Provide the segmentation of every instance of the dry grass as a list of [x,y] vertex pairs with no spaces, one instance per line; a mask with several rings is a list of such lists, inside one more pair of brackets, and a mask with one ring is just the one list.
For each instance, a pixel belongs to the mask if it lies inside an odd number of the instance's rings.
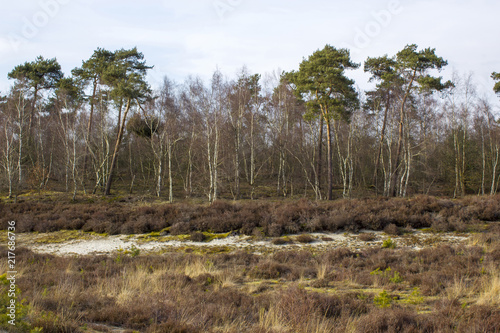
[[318,263],[317,268],[317,274],[316,276],[318,280],[323,280],[327,278],[331,272],[332,271],[332,267],[329,265],[325,263]]
[[200,256],[196,256],[190,261],[186,263],[182,270],[185,275],[191,278],[195,278],[199,276],[208,274],[213,275],[220,273],[214,266],[212,262]]
[[465,276],[460,276],[462,277],[455,276],[450,286],[446,287],[445,291],[447,298],[451,301],[459,301],[463,299],[467,299],[468,300],[473,298],[475,294],[474,285],[474,281],[473,281]]
[[498,267],[492,268],[490,273],[489,278],[484,280],[479,296],[477,300],[477,304],[484,305],[491,305],[500,307],[500,271]]

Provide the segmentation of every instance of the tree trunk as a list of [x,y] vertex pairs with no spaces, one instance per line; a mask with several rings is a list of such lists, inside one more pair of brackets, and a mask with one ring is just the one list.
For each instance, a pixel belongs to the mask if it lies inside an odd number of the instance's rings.
[[234,174],[235,182],[235,199],[239,199],[240,195],[240,163],[239,158],[240,152],[241,136],[241,132],[240,117],[238,117],[236,129],[235,142],[235,175]]
[[327,199],[329,200],[333,200],[333,170],[332,149],[331,127],[330,120],[326,119],[327,141],[327,154],[328,174],[328,178]]
[[494,151],[492,149],[492,181],[491,186],[490,195],[494,195],[496,192],[496,187],[497,187],[495,183],[496,177],[496,172],[498,164],[499,156],[499,150],[500,150],[498,145],[495,145],[495,147]]
[[213,166],[213,174],[214,172],[213,179],[213,201],[217,200],[218,182],[218,162],[219,140],[219,132],[217,115],[216,114],[215,127],[215,140],[214,145]]
[[72,153],[73,157],[72,162],[72,168],[73,188],[73,193],[72,200],[74,201],[76,200],[77,190],[77,161],[76,154],[77,156],[76,149],[76,137],[74,137],[73,140],[73,149]]
[[395,197],[397,192],[396,183],[398,178],[400,166],[400,158],[402,149],[403,139],[403,124],[404,120],[403,107],[401,107],[400,116],[400,120],[398,134],[398,144],[396,153],[395,168],[391,178],[390,190],[389,192],[390,196]]
[[111,166],[110,164],[108,179],[106,185],[105,191],[105,195],[110,195],[111,188],[114,174],[114,169],[116,165],[119,148],[122,140],[125,127],[125,123],[127,115],[129,111],[131,102],[130,99],[127,99],[126,109],[125,110],[122,118],[120,124],[119,130],[112,157]]
[[482,168],[481,185],[480,194],[483,195],[485,194],[485,185],[486,165],[485,147],[484,132],[484,127],[482,123],[481,125],[481,144],[482,164]]
[[172,169],[172,147],[173,143],[169,142],[168,143],[167,149],[168,161],[168,168],[169,188],[169,203],[172,203],[173,201],[173,188]]
[[415,69],[412,76],[407,88],[404,96],[401,102],[400,113],[400,119],[398,135],[398,146],[396,154],[396,161],[394,165],[394,172],[392,176],[390,192],[389,191],[390,196],[395,197],[396,195],[396,184],[398,177],[399,172],[401,168],[400,169],[400,164],[401,154],[404,136],[403,138],[403,129],[405,117],[405,104],[410,94],[412,87],[414,81],[416,76],[417,70]]
[[162,168],[163,160],[163,156],[161,155],[158,160],[157,176],[156,187],[156,196],[159,197],[161,196],[162,180],[162,172],[163,172]]
[[377,177],[381,156],[383,144],[387,122],[388,111],[389,109],[390,98],[388,96],[386,106],[384,112],[383,124],[382,125],[381,134],[379,142],[379,146],[375,163],[373,179],[373,185],[374,183],[376,190],[378,184]]
[[87,155],[89,151],[90,147],[90,143],[92,127],[93,115],[94,111],[95,99],[97,87],[97,80],[95,79],[94,81],[92,97],[91,98],[90,107],[91,105],[90,111],[89,118],[87,126],[87,144],[85,148],[83,164],[83,172],[82,170],[83,177],[84,191],[85,189],[85,183],[87,164]]
[[324,122],[322,117],[320,117],[320,129],[318,147],[318,158],[317,165],[316,182],[316,186],[319,192],[321,192],[322,164],[322,153],[323,133],[323,122]]
[[250,180],[251,192],[250,197],[252,201],[254,199],[255,183],[255,176],[256,178],[255,171],[255,152],[254,131],[254,114],[252,114],[251,117],[250,139],[250,150],[251,148],[250,157]]
[[188,152],[188,165],[186,173],[186,179],[184,187],[185,191],[185,195],[188,199],[191,195],[192,191],[192,181],[193,159],[193,145],[195,137],[195,134],[194,125],[191,132],[191,137]]

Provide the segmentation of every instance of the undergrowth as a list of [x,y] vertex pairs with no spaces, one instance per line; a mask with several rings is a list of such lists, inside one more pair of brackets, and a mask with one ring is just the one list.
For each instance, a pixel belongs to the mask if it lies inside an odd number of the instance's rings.
[[[500,263],[500,227],[493,223],[472,244],[456,246],[442,245],[417,251],[404,248],[369,248],[358,251],[342,248],[316,253],[306,250],[288,250],[262,255],[241,251],[228,253],[202,254],[175,252],[158,255],[146,255],[132,249],[131,255],[105,256],[60,257],[37,253],[21,248],[16,249],[17,286],[26,311],[21,314],[26,325],[22,332],[39,326],[45,332],[84,332],[86,328],[104,324],[116,326],[126,330],[144,332],[418,332],[498,332],[500,319],[498,278]],[[2,285],[2,296],[7,287]]]
[[[411,199],[393,198],[373,198],[315,202],[303,199],[296,201],[277,202],[259,201],[231,202],[217,201],[212,204],[169,203],[143,204],[124,202],[95,202],[63,203],[28,201],[17,203],[0,203],[0,229],[6,229],[7,221],[16,220],[16,232],[49,232],[61,230],[81,230],[87,232],[114,234],[129,234],[163,232],[167,230],[172,235],[191,235],[199,241],[205,240],[198,232],[223,233],[234,232],[247,235],[261,235],[269,237],[277,237],[288,234],[319,232],[356,231],[363,229],[383,231],[391,235],[399,235],[403,230],[427,228],[433,232],[454,231],[460,232],[481,231],[485,221],[500,221],[500,196],[490,197],[469,197],[453,200],[427,196],[417,196]],[[306,243],[313,240],[303,238]]]

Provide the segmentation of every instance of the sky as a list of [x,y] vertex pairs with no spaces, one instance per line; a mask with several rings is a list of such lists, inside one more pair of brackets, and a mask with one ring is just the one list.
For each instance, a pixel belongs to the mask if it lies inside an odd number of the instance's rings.
[[480,97],[488,98],[499,112],[500,98],[492,92],[494,83],[490,76],[493,71],[500,72],[500,43],[495,33],[500,5],[499,0],[436,0],[432,1],[410,0],[354,0],[350,1],[328,0],[183,0],[145,0],[139,1],[119,0],[24,0],[20,1],[4,1],[0,15],[0,93],[6,94],[12,82],[6,76],[15,66],[34,59],[40,55],[46,58],[56,57],[66,75],[89,58],[97,47],[113,50],[136,47],[143,53],[148,65],[155,65],[148,75],[148,80],[155,89],[166,75],[179,83],[190,75],[208,80],[217,68],[230,79],[245,65],[252,74],[296,70],[302,60],[327,44],[340,48],[349,48],[354,61],[361,64],[360,69],[348,73],[362,90],[370,89],[369,77],[361,68],[367,57],[392,56],[409,44],[416,44],[421,48],[436,48],[436,54],[448,60],[448,66],[439,74],[449,80],[454,71],[463,76],[472,73]]

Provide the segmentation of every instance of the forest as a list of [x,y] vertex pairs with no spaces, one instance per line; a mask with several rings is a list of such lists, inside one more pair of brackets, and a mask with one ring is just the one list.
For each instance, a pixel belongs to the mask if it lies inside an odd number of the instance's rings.
[[[193,75],[178,83],[166,76],[156,90],[147,80],[151,66],[136,48],[111,51],[99,48],[78,67],[64,74],[56,58],[38,57],[15,67],[7,74],[13,85],[5,96],[0,93],[0,252],[8,255],[0,263],[0,328],[12,332],[151,332],[285,333],[350,332],[499,332],[500,315],[500,169],[500,125],[495,102],[482,98],[471,74],[454,74],[450,81],[438,75],[449,64],[431,48],[420,49],[412,43],[393,55],[374,55],[361,64],[352,61],[349,50],[327,45],[302,60],[297,70],[258,74],[243,66],[232,79],[216,69],[209,81]],[[374,89],[363,92],[349,74],[363,68]],[[500,95],[500,73],[491,73],[491,88]]]
[[[500,126],[492,102],[479,96],[472,75],[454,74],[452,80],[444,82],[439,73],[448,63],[431,48],[419,49],[417,45],[408,45],[396,54],[370,57],[363,64],[353,63],[348,50],[328,45],[302,60],[297,71],[254,74],[244,66],[230,79],[216,69],[209,83],[193,75],[180,84],[166,77],[158,89],[153,91],[146,78],[151,67],[137,48],[112,51],[99,48],[77,68],[65,74],[56,58],[38,58],[15,67],[7,76],[13,81],[10,91],[0,98],[1,189],[11,198],[30,191],[56,191],[70,193],[74,200],[78,195],[130,193],[160,197],[170,202],[187,198],[202,198],[211,202],[220,199],[307,198],[315,200],[372,196],[405,197],[420,194],[460,197],[470,194],[496,194],[499,186]],[[348,71],[362,67],[374,84],[373,90],[360,92]],[[500,74],[493,71],[491,83],[495,92],[500,93]]]

